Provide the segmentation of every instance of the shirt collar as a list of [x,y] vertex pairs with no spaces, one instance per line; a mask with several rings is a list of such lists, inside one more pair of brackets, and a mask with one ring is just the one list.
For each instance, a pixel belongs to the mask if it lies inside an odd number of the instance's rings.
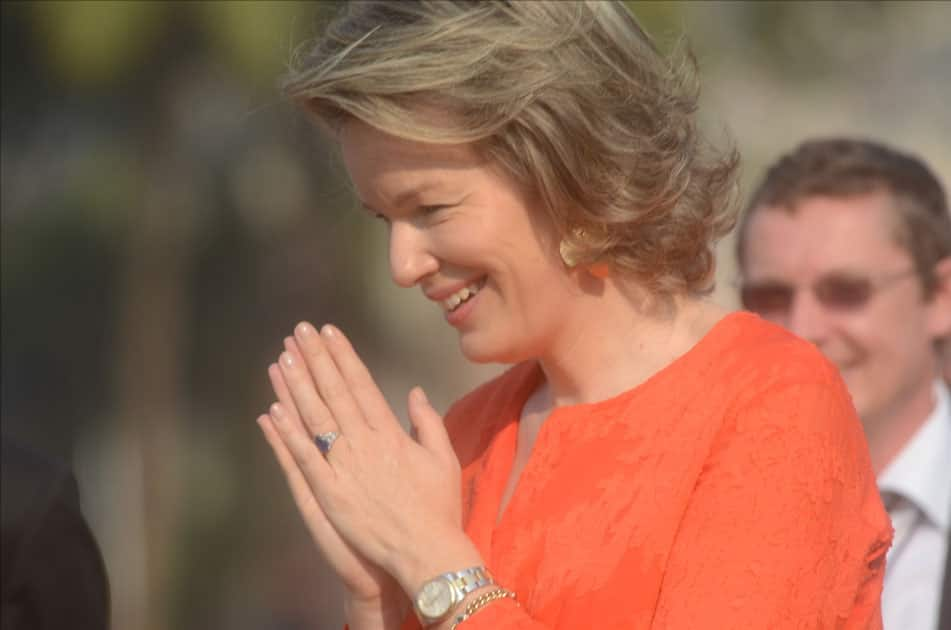
[[948,388],[942,381],[935,381],[936,404],[928,418],[894,460],[878,475],[878,485],[881,491],[893,492],[908,500],[924,513],[926,517],[947,533],[951,518],[951,466],[947,465],[951,457],[951,403]]

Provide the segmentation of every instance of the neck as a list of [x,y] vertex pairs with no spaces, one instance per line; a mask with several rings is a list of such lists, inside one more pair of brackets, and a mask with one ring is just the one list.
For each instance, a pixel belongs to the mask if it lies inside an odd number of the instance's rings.
[[868,441],[872,464],[876,474],[880,474],[897,456],[927,420],[937,403],[934,393],[933,384],[937,374],[932,374],[932,378],[919,380],[912,391],[882,411],[874,414],[863,414],[862,420]]
[[672,298],[660,308],[647,308],[614,286],[606,286],[604,294],[577,301],[577,306],[564,320],[561,330],[566,332],[538,359],[547,381],[538,393],[552,407],[597,402],[613,397],[642,383],[693,347],[726,312],[711,302],[695,298]]

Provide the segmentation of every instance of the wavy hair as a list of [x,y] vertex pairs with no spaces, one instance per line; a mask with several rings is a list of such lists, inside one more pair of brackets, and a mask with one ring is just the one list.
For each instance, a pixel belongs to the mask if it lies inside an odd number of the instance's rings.
[[353,117],[397,137],[431,143],[472,143],[485,157],[537,194],[575,259],[585,265],[605,260],[618,272],[629,272],[646,288],[658,294],[707,292],[713,288],[714,243],[735,225],[734,193],[738,156],[733,148],[718,152],[700,136],[695,117],[699,95],[695,60],[682,44],[666,57],[620,2],[373,0],[347,3],[316,42],[296,55],[284,84],[285,94],[332,129]]

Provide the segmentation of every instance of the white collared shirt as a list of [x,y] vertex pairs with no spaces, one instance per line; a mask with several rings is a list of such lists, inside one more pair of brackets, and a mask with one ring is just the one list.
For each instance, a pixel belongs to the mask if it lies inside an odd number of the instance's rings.
[[935,386],[937,404],[928,418],[897,457],[878,475],[878,484],[895,531],[892,546],[888,552],[882,599],[883,630],[935,630],[937,626],[951,515],[951,403],[947,386],[939,382]]

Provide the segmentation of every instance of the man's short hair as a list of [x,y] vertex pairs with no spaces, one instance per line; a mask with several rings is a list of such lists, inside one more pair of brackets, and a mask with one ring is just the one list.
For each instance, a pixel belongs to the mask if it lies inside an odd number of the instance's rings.
[[747,226],[756,210],[767,207],[781,208],[794,213],[796,204],[806,198],[821,196],[843,198],[883,192],[891,196],[896,219],[895,239],[912,257],[927,297],[936,287],[935,266],[940,260],[951,255],[951,217],[942,185],[928,167],[917,158],[873,141],[843,138],[808,140],[779,159],[768,171],[763,181],[754,192],[741,220],[737,246],[738,262],[743,269]]

